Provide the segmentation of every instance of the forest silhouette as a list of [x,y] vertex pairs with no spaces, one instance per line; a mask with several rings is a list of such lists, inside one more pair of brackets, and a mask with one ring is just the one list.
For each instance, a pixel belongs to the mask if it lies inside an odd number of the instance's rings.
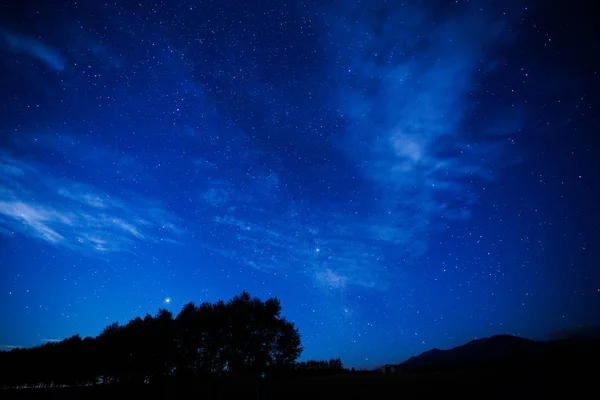
[[294,324],[281,316],[281,304],[277,298],[270,298],[264,302],[244,291],[227,302],[203,303],[198,306],[190,302],[175,316],[167,309],[160,309],[156,315],[135,318],[124,325],[114,323],[108,326],[95,338],[76,335],[60,342],[51,342],[34,348],[21,348],[0,352],[0,388],[17,388],[72,387],[106,385],[166,387],[165,385],[181,387],[201,383],[257,382],[264,379],[294,376],[312,376],[344,371],[341,360],[296,362],[302,351],[300,334]]
[[0,395],[1,399],[28,399],[51,398],[71,399],[142,398],[268,399],[279,398],[369,398],[386,395],[395,390],[417,396],[446,394],[453,387],[463,394],[469,388],[478,393],[478,386],[493,388],[496,394],[533,393],[550,392],[567,384],[571,392],[582,391],[592,383],[595,369],[589,368],[600,356],[600,344],[596,338],[568,338],[545,343],[504,335],[473,341],[449,350],[431,350],[393,367],[395,372],[377,371],[350,371],[344,368],[339,358],[325,361],[297,361],[303,350],[298,329],[281,315],[281,305],[277,297],[262,301],[244,291],[227,302],[186,304],[176,316],[166,309],[160,309],[156,315],[135,318],[124,325],[114,323],[108,326],[95,338],[76,335],[59,342],[50,342],[41,346],[0,352]]

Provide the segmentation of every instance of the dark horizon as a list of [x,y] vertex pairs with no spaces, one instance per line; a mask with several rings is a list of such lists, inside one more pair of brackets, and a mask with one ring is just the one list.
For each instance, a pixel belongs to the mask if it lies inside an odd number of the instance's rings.
[[[476,337],[464,343],[454,346],[446,348],[440,348],[434,347],[417,354],[411,355],[404,359],[392,363],[357,366],[353,365],[345,366],[346,369],[367,370],[376,370],[385,365],[399,365],[411,359],[433,350],[449,350],[466,345],[474,341],[485,340],[495,337],[502,336],[511,336],[531,340],[537,342],[549,342],[563,340],[591,339],[596,340],[600,339],[600,326],[581,326],[568,329],[564,329],[553,331],[542,337],[535,338],[516,335],[512,335],[502,332],[491,335],[487,337]],[[5,349],[0,349],[0,352],[4,351],[7,352],[16,349],[30,349],[42,346],[47,343],[59,343],[70,339],[74,337],[79,337],[82,339],[97,339],[106,329],[116,324],[124,328],[129,323],[139,318],[144,318],[142,314],[135,318],[124,322],[115,321],[109,324],[100,332],[96,335],[90,336],[80,336],[77,332],[63,339],[44,340],[43,344],[36,345],[27,347],[23,346],[1,346]],[[321,361],[304,357],[300,354],[297,361],[299,363]],[[148,313],[145,317],[159,315],[166,308],[160,308],[156,314]],[[193,302],[189,302],[185,305],[196,304]],[[341,359],[338,356],[334,359]],[[222,298],[217,301],[223,301]],[[300,331],[300,338],[302,337]]]
[[501,2],[447,1],[371,1],[222,2],[190,0],[152,4],[25,0],[3,5],[0,10],[0,290],[0,346],[34,346],[72,336],[96,336],[112,321],[123,323],[161,308],[176,312],[188,301],[213,303],[246,290],[261,299],[280,298],[285,316],[301,331],[305,359],[342,359],[344,366],[360,368],[395,363],[433,348],[448,349],[478,338],[504,333],[537,339],[555,331],[600,324],[600,246],[600,168],[598,122],[600,84],[597,22],[585,1],[510,0]]

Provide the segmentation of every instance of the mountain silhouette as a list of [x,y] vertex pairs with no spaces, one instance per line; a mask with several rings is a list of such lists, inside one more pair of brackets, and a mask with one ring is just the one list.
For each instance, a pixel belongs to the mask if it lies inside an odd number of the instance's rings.
[[479,367],[516,365],[523,367],[530,365],[566,365],[571,363],[590,362],[600,357],[600,339],[564,339],[544,342],[508,335],[497,335],[487,338],[473,340],[463,345],[446,350],[434,349],[413,357],[395,367],[399,371],[412,371],[422,369],[441,369],[467,367]]

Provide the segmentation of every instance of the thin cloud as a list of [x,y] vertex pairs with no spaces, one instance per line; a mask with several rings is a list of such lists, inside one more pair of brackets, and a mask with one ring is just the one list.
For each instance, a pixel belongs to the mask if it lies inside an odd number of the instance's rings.
[[198,171],[203,171],[214,170],[218,167],[215,163],[203,158],[197,158],[192,160],[192,164],[195,166]]
[[340,288],[344,288],[347,284],[348,278],[344,276],[334,272],[329,268],[323,270],[315,272],[315,277],[317,281],[325,285],[330,287],[339,289]]
[[51,244],[87,251],[130,251],[138,242],[177,242],[184,232],[177,217],[150,200],[139,197],[129,201],[85,184],[57,179],[42,165],[20,161],[6,154],[0,153],[0,166],[23,173],[1,176],[0,181],[4,188],[0,193],[0,222],[3,232],[17,232],[43,240]]
[[[469,218],[473,191],[477,191],[477,186],[495,179],[501,167],[508,163],[506,135],[517,134],[523,123],[523,115],[490,115],[490,121],[499,123],[484,132],[469,132],[464,123],[473,109],[472,96],[478,92],[478,85],[484,73],[490,73],[497,64],[495,54],[510,38],[507,27],[521,15],[508,16],[473,4],[456,5],[442,21],[433,6],[408,4],[398,7],[374,7],[367,12],[357,5],[344,3],[338,13],[339,19],[329,22],[337,59],[339,81],[346,82],[338,91],[339,107],[349,122],[348,143],[363,143],[359,150],[344,143],[344,149],[382,196],[381,205],[386,227],[372,227],[383,237],[410,245],[417,255],[424,249],[423,232],[432,232],[436,221],[460,220]],[[380,36],[397,38],[391,47],[389,41],[378,40]],[[511,118],[511,123],[502,122],[504,117]]]
[[252,172],[248,172],[242,177],[229,178],[229,176],[240,171],[228,171],[226,167],[222,167],[209,173],[205,171],[207,179],[205,186],[201,191],[199,196],[202,201],[211,206],[216,207],[234,206],[242,204],[253,204],[259,202],[271,202],[278,198],[280,186],[279,177],[274,171],[264,171],[260,168],[254,168]]
[[[209,182],[207,190],[206,188],[201,195],[201,197],[204,201],[210,205],[215,207],[227,205],[234,200],[233,193],[234,195],[234,189],[230,183],[222,179],[214,179]],[[235,200],[240,200],[236,198]]]
[[67,215],[52,209],[46,209],[39,206],[27,204],[20,201],[16,201],[8,202],[0,201],[0,214],[26,226],[29,233],[33,234],[52,243],[59,243],[66,239],[48,225],[61,222],[69,226],[71,221],[68,219]]
[[311,278],[316,286],[334,289],[342,289],[351,286],[384,290],[388,287],[385,259],[379,246],[370,244],[363,238],[360,231],[361,225],[342,227],[333,226],[336,222],[330,219],[326,221],[327,215],[321,215],[321,222],[332,228],[327,230],[319,230],[300,220],[291,213],[280,215],[266,211],[255,210],[245,215],[216,215],[212,221],[235,240],[235,245],[227,249],[214,246],[204,245],[211,251],[251,267],[265,272],[289,275],[295,273],[300,273]]
[[24,54],[34,58],[42,62],[48,67],[56,71],[63,71],[65,68],[66,62],[64,58],[57,50],[38,39],[33,38],[22,35],[0,28],[0,48],[1,48],[14,54]]
[[225,189],[219,188],[211,188],[206,191],[202,194],[202,198],[209,204],[213,206],[218,206],[228,204],[231,200],[231,193]]
[[109,197],[108,194],[100,194],[95,192],[94,189],[86,185],[73,185],[69,188],[63,187],[58,189],[57,193],[74,201],[94,208],[103,209],[113,207],[123,207],[123,204],[119,203],[117,199]]

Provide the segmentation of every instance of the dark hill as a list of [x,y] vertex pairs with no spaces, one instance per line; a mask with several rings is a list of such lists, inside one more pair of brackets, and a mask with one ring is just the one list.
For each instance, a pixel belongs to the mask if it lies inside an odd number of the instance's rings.
[[600,358],[600,340],[594,339],[567,339],[543,342],[507,335],[498,335],[488,338],[473,340],[461,346],[446,350],[434,349],[409,359],[405,362],[397,366],[399,371],[440,370],[463,368],[498,367],[512,366],[520,368],[535,366],[551,367],[582,366]]

